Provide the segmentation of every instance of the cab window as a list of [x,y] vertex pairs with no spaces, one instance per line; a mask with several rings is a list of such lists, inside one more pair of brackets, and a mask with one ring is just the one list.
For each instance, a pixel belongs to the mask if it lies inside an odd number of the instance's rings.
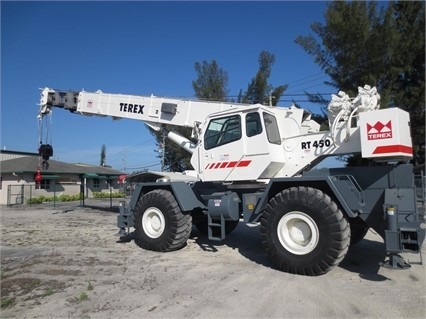
[[207,128],[204,138],[204,144],[206,150],[238,140],[241,138],[241,120],[239,115],[233,115],[231,116],[225,117],[211,120]]
[[280,145],[281,143],[281,139],[276,119],[273,115],[269,114],[270,113],[263,112],[263,116],[265,124],[266,134],[267,132],[268,141],[273,144],[277,144]]
[[259,113],[258,112],[254,112],[252,113],[248,113],[246,116],[246,133],[247,137],[251,137],[262,133],[262,127]]

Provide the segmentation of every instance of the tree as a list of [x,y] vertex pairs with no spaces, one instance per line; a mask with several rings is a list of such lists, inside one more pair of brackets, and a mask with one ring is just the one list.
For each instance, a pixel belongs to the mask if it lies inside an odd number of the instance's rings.
[[103,144],[101,148],[100,159],[100,166],[106,166],[106,146]]
[[271,72],[272,67],[275,62],[275,55],[270,53],[266,51],[261,51],[258,60],[259,66],[259,70],[248,85],[248,87],[245,93],[240,92],[238,99],[238,103],[244,103],[255,104],[259,103],[265,105],[277,105],[278,101],[285,90],[287,89],[288,85],[281,85],[275,88],[268,82]]
[[[164,141],[164,145],[159,146],[163,146],[161,151],[164,152],[164,171],[179,172],[192,169],[192,166],[190,162],[191,156],[189,153],[179,146],[166,138]],[[179,126],[166,125],[165,129],[172,131],[189,139],[191,139],[191,128]]]
[[228,76],[227,72],[220,68],[215,60],[210,63],[203,61],[202,63],[196,62],[194,67],[197,74],[197,78],[192,84],[196,98],[203,99],[219,101],[226,101],[226,97],[228,94]]
[[411,128],[415,155],[415,164],[424,164],[425,160],[425,99],[426,101],[425,92],[425,3],[422,1],[417,2],[407,1],[400,1],[392,4],[394,10],[395,28],[398,33],[398,38],[396,42],[396,52],[394,61],[395,69],[395,81],[392,82],[392,98],[395,105],[403,108],[410,113]]
[[[300,36],[296,38],[296,42],[309,54],[315,57],[315,61],[330,78],[327,84],[353,96],[357,95],[357,87],[366,84],[375,85],[381,96],[381,107],[398,106],[410,112],[415,158],[421,160],[425,138],[424,124],[425,118],[424,113],[425,89],[424,85],[425,75],[425,7],[424,2],[409,1],[391,2],[386,8],[383,3],[377,2],[351,1],[334,1],[329,3],[325,15],[326,25],[316,22],[311,25],[311,29],[317,35]],[[348,160],[349,164],[358,161]]]
[[191,155],[173,142],[162,136],[168,132],[172,131],[189,139],[191,135],[191,128],[179,126],[169,125],[163,125],[164,131],[155,131],[149,128],[149,132],[155,137],[157,149],[156,152],[158,152],[157,158],[163,160],[164,155],[164,160],[162,168],[163,171],[180,172],[187,170],[192,169],[190,162]]
[[[202,63],[196,62],[194,68],[197,74],[197,78],[192,84],[195,94],[198,99],[206,99],[216,101],[226,101],[228,81],[228,73],[221,68],[214,59],[212,62],[203,61]],[[162,133],[150,130],[157,140],[156,145],[164,152],[164,169],[169,171],[180,172],[185,170],[192,169],[190,162],[191,155],[173,142],[166,140],[164,146]],[[166,130],[175,132],[191,140],[191,128],[169,125],[164,125]],[[158,157],[161,158],[163,155],[159,153]]]

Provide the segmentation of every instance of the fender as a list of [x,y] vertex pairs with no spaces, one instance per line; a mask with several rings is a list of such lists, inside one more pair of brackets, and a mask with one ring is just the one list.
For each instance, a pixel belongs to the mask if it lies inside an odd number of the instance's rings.
[[165,189],[170,191],[175,197],[182,212],[190,212],[197,208],[206,209],[205,205],[198,200],[193,191],[190,185],[185,182],[181,181],[168,181],[166,182],[154,182],[144,183],[138,184],[133,193],[130,202],[130,209],[133,211],[138,201],[142,196],[151,191],[157,189]]
[[272,198],[278,193],[287,188],[300,186],[311,187],[319,189],[331,197],[339,204],[341,208],[349,217],[353,218],[362,213],[365,205],[364,200],[364,195],[358,184],[352,175],[342,174],[341,175],[331,176],[307,176],[287,178],[277,178],[271,179],[264,193],[250,219],[250,222],[254,222],[258,221],[263,211],[271,198]]
[[397,165],[383,165],[364,167],[354,167],[312,170],[299,177],[271,179],[249,221],[258,221],[270,199],[283,190],[288,188],[301,186],[317,188],[330,196],[340,207],[343,212],[350,218],[359,217],[365,221],[383,237],[385,232],[385,223],[383,222],[385,214],[384,204],[390,202],[388,199],[385,203],[385,192],[392,190],[398,194],[398,207],[405,207],[398,214],[400,223],[407,221],[403,226],[418,229],[420,224],[419,214],[416,209],[416,197],[415,199],[413,168],[411,164],[401,164]]

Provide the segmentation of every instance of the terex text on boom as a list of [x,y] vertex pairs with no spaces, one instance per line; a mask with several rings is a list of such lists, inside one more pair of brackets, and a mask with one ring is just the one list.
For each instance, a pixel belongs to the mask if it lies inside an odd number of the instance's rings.
[[120,111],[123,112],[134,113],[139,114],[143,114],[143,111],[144,105],[132,104],[124,103],[120,103]]

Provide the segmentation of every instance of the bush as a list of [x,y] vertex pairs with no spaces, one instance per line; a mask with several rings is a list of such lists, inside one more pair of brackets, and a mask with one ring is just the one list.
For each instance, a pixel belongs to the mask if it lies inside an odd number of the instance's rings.
[[[77,201],[83,199],[83,193],[79,193],[79,194],[70,195],[66,194],[62,194],[58,196],[47,197],[43,195],[29,199],[25,202],[30,205],[37,204],[41,204],[44,202],[50,202],[54,201],[58,202],[62,202]],[[119,192],[111,192],[113,193],[105,192],[94,192],[93,194],[93,198],[111,198],[122,198],[126,197],[125,193]]]
[[29,199],[25,202],[28,204],[41,204],[44,202],[60,201],[61,202],[75,201],[79,200],[83,198],[83,193],[79,193],[79,194],[70,195],[66,194],[62,194],[58,196],[47,197],[43,195]]
[[64,202],[71,201],[75,201],[79,200],[83,198],[83,194],[81,193],[77,194],[71,195],[66,194],[62,194],[58,196],[58,200]]
[[113,193],[105,192],[93,192],[93,198],[124,198],[126,196],[125,193],[119,192],[111,192]]
[[26,203],[31,205],[34,204],[41,204],[43,201],[41,197],[37,197],[35,198],[31,198],[26,201]]

